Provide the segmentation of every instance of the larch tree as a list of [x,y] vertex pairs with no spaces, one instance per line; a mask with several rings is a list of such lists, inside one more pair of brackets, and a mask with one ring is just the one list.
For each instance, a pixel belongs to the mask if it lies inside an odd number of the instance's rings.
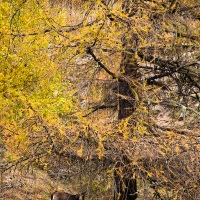
[[1,169],[5,171],[14,167],[36,167],[47,171],[50,175],[54,176],[61,173],[62,177],[88,173],[92,178],[84,178],[83,187],[88,188],[87,182],[92,184],[91,190],[96,192],[95,187],[105,193],[110,189],[114,190],[113,194],[115,200],[129,200],[153,198],[162,199],[198,199],[199,175],[199,100],[200,96],[199,67],[199,34],[200,30],[199,11],[199,3],[195,0],[188,1],[164,0],[151,1],[129,0],[90,0],[80,1],[2,0],[0,7],[1,26],[0,73],[0,103],[1,112],[0,117],[2,141],[6,149]]

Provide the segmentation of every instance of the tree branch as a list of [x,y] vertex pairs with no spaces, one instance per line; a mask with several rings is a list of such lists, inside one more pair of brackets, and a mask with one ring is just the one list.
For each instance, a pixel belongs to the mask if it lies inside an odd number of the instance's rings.
[[[58,33],[58,34],[71,32],[83,27],[83,26],[85,27],[90,26],[99,21],[97,20],[93,20],[95,21],[90,22],[85,25],[84,26],[83,22],[80,23],[76,25],[72,26],[63,26],[63,27],[59,29],[55,29],[57,28],[53,26],[44,30],[40,32],[24,33],[12,33],[12,32],[8,34],[6,32],[5,35],[9,35],[17,37],[22,37],[33,36],[41,34],[50,33],[48,32],[54,31]],[[2,32],[0,32],[0,34],[5,34]]]
[[91,55],[94,60],[95,61],[96,61],[101,68],[105,70],[103,71],[105,71],[110,75],[111,75],[113,79],[117,79],[118,78],[117,75],[116,75],[107,68],[96,56],[93,52],[91,47],[88,47],[86,53],[87,51],[87,54]]
[[99,106],[95,106],[92,108],[93,110],[82,117],[86,117],[98,110],[103,109],[113,108],[117,108],[117,105],[97,105]]

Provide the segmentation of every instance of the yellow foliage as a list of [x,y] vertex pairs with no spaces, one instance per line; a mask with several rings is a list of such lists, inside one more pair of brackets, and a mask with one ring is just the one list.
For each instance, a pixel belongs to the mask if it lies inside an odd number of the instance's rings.
[[[193,133],[184,130],[192,126],[193,120],[199,116],[197,109],[199,105],[197,101],[185,99],[191,91],[196,93],[198,82],[197,67],[198,51],[192,49],[198,49],[199,21],[196,9],[197,1],[180,1],[133,1],[109,1],[108,5],[102,1],[88,1],[84,3],[72,1],[73,5],[77,4],[77,10],[61,7],[69,1],[61,1],[51,2],[51,7],[48,0],[32,0],[25,1],[19,0],[1,1],[0,9],[0,115],[3,138],[7,151],[5,156],[9,163],[25,158],[25,163],[37,164],[47,170],[52,161],[56,157],[65,159],[63,163],[71,164],[64,155],[72,154],[88,161],[97,159],[99,163],[103,159],[111,161],[111,172],[118,170],[119,177],[125,175],[123,169],[117,169],[116,165],[120,163],[128,172],[131,177],[137,175],[150,178],[157,177],[166,183],[170,182],[169,176],[176,176],[170,167],[176,162],[175,168],[181,168],[176,160],[181,159],[186,165],[185,169],[192,173],[188,159],[197,159],[192,156],[190,146],[196,148],[196,136],[193,136],[198,130]],[[179,108],[187,101],[187,120],[182,121],[177,119]],[[121,2],[128,2],[128,6],[123,10]],[[104,187],[106,191],[111,188],[110,181]],[[182,85],[182,80],[188,81],[193,80],[187,85]],[[188,49],[188,56],[184,55],[185,49]],[[191,71],[193,77],[186,77]],[[126,189],[126,182],[121,186]],[[188,96],[194,98],[194,93]],[[187,60],[191,61],[187,67]],[[182,94],[180,102],[178,96]]]
[[81,148],[78,150],[77,151],[77,155],[80,157],[82,157],[83,153],[83,146],[81,144]]

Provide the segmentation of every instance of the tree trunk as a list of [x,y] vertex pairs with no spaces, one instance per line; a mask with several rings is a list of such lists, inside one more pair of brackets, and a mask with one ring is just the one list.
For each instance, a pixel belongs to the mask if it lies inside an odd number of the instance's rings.
[[[133,175],[134,169],[127,167],[130,162],[125,155],[122,160],[116,165],[116,169],[114,173],[114,200],[133,200],[137,199],[137,184],[136,179]],[[136,61],[134,57],[138,44],[138,37],[136,34],[132,34],[131,37],[124,35],[122,40],[124,48],[124,52],[122,54],[122,59],[120,67],[121,67],[121,71],[124,76],[125,77],[130,80],[134,80],[138,78],[137,65]],[[131,89],[132,84],[127,81],[119,80],[119,95],[121,96],[119,100],[119,106],[118,119],[121,120],[130,116],[134,112],[135,108],[135,98],[133,93]],[[132,13],[131,6],[132,1],[128,0],[124,0],[122,4],[122,11],[129,14]],[[121,166],[122,170],[118,171]],[[128,33],[131,34],[131,31]]]
[[[133,200],[137,199],[137,185],[135,177],[134,179],[133,176],[132,169],[128,169],[123,165],[125,164],[121,162],[117,164],[118,166],[114,172],[114,200]],[[123,169],[118,171],[118,168],[119,170],[121,166],[122,168]],[[124,160],[127,160],[125,157]]]
[[[114,200],[133,200],[137,199],[137,185],[136,180],[137,179],[133,178],[133,173],[134,169],[130,169],[124,166],[128,166],[130,162],[126,156],[124,156],[120,162],[116,165],[116,169],[114,173],[114,184],[115,182]],[[119,106],[118,119],[121,120],[128,117],[134,112],[135,108],[135,99],[134,95],[131,90],[132,84],[127,81],[119,80],[119,91],[118,91],[121,97],[119,99]],[[135,61],[134,59],[134,55],[132,51],[127,49],[122,55],[121,69],[124,73],[125,77],[128,79],[133,80],[138,78],[137,66]],[[120,167],[124,169],[120,173],[116,170]]]
[[[120,162],[116,164],[116,169],[114,173],[114,200],[133,200],[137,199],[137,187],[136,180],[137,179],[133,178],[133,173],[134,169],[126,169],[128,168],[124,165],[128,165],[130,162],[126,156],[124,156]],[[134,111],[135,109],[135,99],[130,87],[132,86],[126,81],[120,80],[119,81],[119,94],[125,98],[120,97],[119,102],[119,106],[118,119],[120,120],[130,116]],[[130,55],[133,55],[128,53],[123,53],[121,66],[123,69],[125,73],[126,77],[132,77],[132,75],[137,76],[135,64],[135,62],[131,61],[132,59],[130,61]],[[121,173],[119,173],[117,169],[120,169],[118,168],[122,168]]]

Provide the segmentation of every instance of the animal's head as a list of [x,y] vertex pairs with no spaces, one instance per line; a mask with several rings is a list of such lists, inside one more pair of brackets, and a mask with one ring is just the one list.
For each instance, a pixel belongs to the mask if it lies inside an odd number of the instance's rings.
[[86,192],[82,192],[84,193],[79,194],[79,200],[84,200],[84,199]]

